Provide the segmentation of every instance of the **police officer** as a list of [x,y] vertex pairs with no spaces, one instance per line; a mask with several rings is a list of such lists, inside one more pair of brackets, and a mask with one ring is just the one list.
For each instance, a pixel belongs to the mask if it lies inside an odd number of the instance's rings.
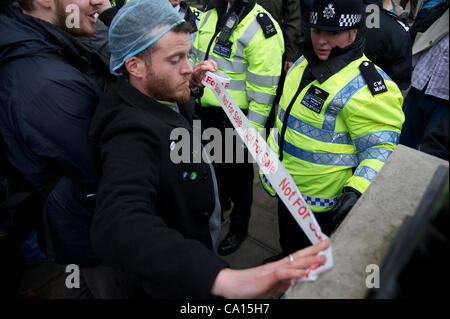
[[[229,90],[230,94],[256,128],[263,129],[272,107],[282,69],[282,58],[284,51],[284,45],[283,34],[277,22],[273,20],[267,12],[253,0],[212,0],[209,4],[210,10],[204,12],[199,23],[199,30],[192,51],[194,55],[193,59],[196,64],[206,59],[213,59],[217,64],[220,71],[228,75],[231,79]],[[230,218],[231,223],[229,235],[220,243],[218,251],[220,255],[226,255],[236,251],[247,235],[248,226],[252,201],[252,193],[254,173],[252,163],[235,164],[237,159],[233,157],[233,163],[216,163],[216,169],[222,208],[230,197],[234,205]],[[211,90],[205,89],[202,96],[198,101],[196,112],[201,118],[203,128],[215,127],[221,130],[224,137],[226,128],[232,127],[219,103]],[[234,150],[224,149],[223,154],[233,152]]]
[[[396,84],[364,55],[364,39],[357,37],[357,30],[361,23],[362,14],[362,0],[315,0],[309,18],[309,25],[311,29],[311,39],[306,45],[304,53],[287,74],[275,128],[268,138],[268,145],[279,154],[280,159],[293,178],[319,223],[324,233],[328,235],[332,233],[373,180],[397,145],[404,117],[402,110],[403,97]],[[284,254],[288,254],[296,248],[306,246],[309,241],[284,205],[279,201],[278,209],[280,244]],[[263,185],[271,194],[276,195],[264,176],[260,175]]]

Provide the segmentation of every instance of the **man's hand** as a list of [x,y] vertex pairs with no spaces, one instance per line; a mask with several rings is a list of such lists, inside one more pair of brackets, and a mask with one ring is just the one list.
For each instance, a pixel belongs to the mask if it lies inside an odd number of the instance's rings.
[[218,68],[216,62],[212,60],[207,60],[195,65],[190,82],[190,86],[193,87],[203,87],[202,83],[201,82],[207,70],[213,73],[217,71]]
[[287,73],[291,67],[292,67],[294,63],[290,61],[285,61],[283,67],[284,72]]
[[328,248],[330,243],[327,239],[315,245],[293,253],[293,262],[286,257],[276,262],[269,263],[261,266],[242,270],[234,270],[227,268],[220,271],[211,290],[211,294],[233,299],[268,298],[284,293],[290,287],[290,279],[298,280],[305,275],[306,269],[315,266],[320,266],[324,264],[326,257],[322,255],[316,256],[319,252]]

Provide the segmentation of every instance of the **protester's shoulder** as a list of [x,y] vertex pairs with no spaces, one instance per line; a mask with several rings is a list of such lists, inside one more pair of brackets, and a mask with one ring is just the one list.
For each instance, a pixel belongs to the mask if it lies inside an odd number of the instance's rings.
[[40,83],[57,86],[69,83],[81,82],[85,82],[88,78],[66,59],[56,53],[41,53],[37,54],[31,54],[13,59],[5,65],[3,70],[16,78],[24,78],[30,80],[22,85],[30,85],[32,81],[37,81]]
[[56,112],[60,111],[67,115],[71,115],[80,118],[87,118],[92,112],[92,107],[98,100],[100,92],[99,89],[95,89],[95,82],[86,75],[82,76],[76,72],[76,69],[64,62],[60,61],[53,61],[51,57],[32,56],[11,60],[2,70],[2,74],[0,80],[3,84],[11,83],[10,91],[15,104],[17,108],[23,116],[35,114],[34,106],[39,105],[41,114]]
[[[141,131],[143,130],[149,132],[158,130],[159,122],[157,119],[152,116],[151,112],[146,112],[140,108],[134,106],[123,98],[123,90],[119,85],[126,85],[124,81],[119,81],[108,90],[104,95],[97,106],[91,128],[94,131],[101,129],[101,130],[116,131]],[[152,122],[152,126],[148,124]]]
[[408,35],[409,29],[408,25],[404,22],[403,22],[399,16],[394,13],[384,10],[382,10],[381,20],[380,24],[385,25],[385,27],[391,31],[394,31],[398,33],[396,34],[403,34]]

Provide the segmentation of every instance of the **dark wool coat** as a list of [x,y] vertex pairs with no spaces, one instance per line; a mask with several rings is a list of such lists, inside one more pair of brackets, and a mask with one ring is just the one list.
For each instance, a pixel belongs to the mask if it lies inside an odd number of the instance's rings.
[[92,243],[95,251],[103,262],[121,271],[142,289],[146,295],[155,298],[207,298],[217,275],[227,264],[212,252],[212,242],[208,224],[215,207],[214,187],[210,167],[207,163],[172,163],[170,152],[178,148],[170,137],[172,130],[183,127],[192,137],[193,102],[180,106],[180,114],[143,94],[125,81],[120,81],[104,97],[98,107],[91,127],[90,138],[96,151],[100,174],[97,202],[91,233]]

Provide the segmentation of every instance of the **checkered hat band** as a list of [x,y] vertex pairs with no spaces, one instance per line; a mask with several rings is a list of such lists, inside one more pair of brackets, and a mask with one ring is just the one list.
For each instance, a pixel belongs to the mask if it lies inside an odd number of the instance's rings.
[[362,15],[360,14],[342,14],[339,20],[339,26],[342,27],[351,27],[356,25],[361,21],[362,17]]
[[318,12],[310,12],[310,23],[313,24],[317,24],[318,18]]

